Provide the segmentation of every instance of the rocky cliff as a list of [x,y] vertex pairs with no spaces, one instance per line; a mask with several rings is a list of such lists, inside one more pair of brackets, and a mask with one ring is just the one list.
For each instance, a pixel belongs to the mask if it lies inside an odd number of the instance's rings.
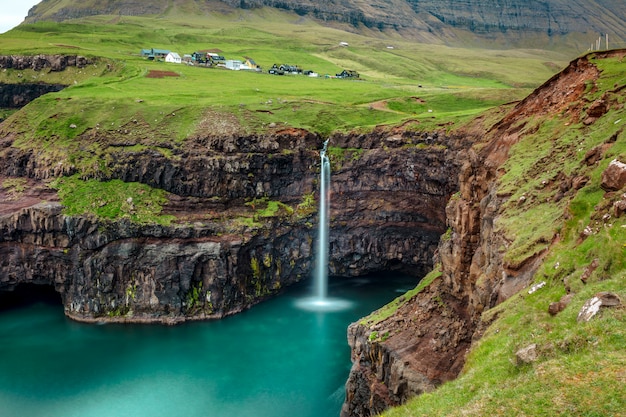
[[[446,208],[448,231],[442,238],[438,251],[439,264],[429,276],[435,280],[418,294],[398,300],[399,307],[394,315],[372,316],[350,326],[347,336],[352,349],[353,368],[346,386],[347,395],[341,416],[373,416],[393,405],[403,404],[410,397],[433,390],[442,383],[456,377],[462,369],[468,349],[490,323],[480,315],[529,285],[552,243],[559,240],[559,226],[535,235],[517,231],[513,233],[503,225],[515,206],[530,210],[532,206],[523,204],[541,189],[542,197],[533,196],[535,205],[550,203],[558,207],[540,212],[549,219],[548,210],[554,210],[559,221],[567,219],[571,209],[567,204],[590,179],[590,172],[622,132],[619,119],[607,122],[609,133],[600,136],[601,143],[588,151],[580,163],[574,163],[573,173],[567,175],[562,168],[566,158],[576,158],[576,149],[559,143],[569,134],[555,133],[553,149],[530,170],[532,176],[551,172],[549,177],[534,181],[537,185],[525,194],[514,192],[533,177],[516,178],[514,188],[505,188],[501,179],[511,167],[504,167],[512,147],[524,138],[533,137],[541,128],[531,120],[557,118],[563,126],[578,125],[591,127],[609,111],[620,112],[623,108],[623,84],[615,83],[600,98],[590,99],[585,96],[598,88],[601,71],[594,63],[596,59],[612,58],[620,61],[626,54],[624,50],[582,57],[572,62],[568,67],[500,117],[498,122],[490,126],[479,119],[465,129],[464,133],[475,139],[475,145],[466,153],[459,175],[459,192],[452,197]],[[609,219],[619,211],[610,211],[611,204],[619,206],[618,196],[609,193],[595,216]],[[541,221],[534,220],[526,228],[540,228]],[[581,231],[581,239],[594,231]],[[515,234],[525,234],[524,240],[516,239]],[[578,152],[586,150],[581,139]],[[573,136],[586,135],[582,129]],[[613,261],[608,259],[607,271]],[[518,200],[510,201],[514,194]]]
[[[87,174],[102,181],[121,180],[127,183],[140,183],[168,192],[164,213],[177,219],[171,225],[137,224],[126,218],[107,220],[89,215],[66,215],[56,190],[50,187],[50,179],[74,175],[78,170],[69,158],[53,162],[42,152],[16,145],[20,135],[4,124],[0,152],[0,289],[9,290],[26,283],[52,285],[61,294],[68,317],[86,321],[177,322],[192,319],[217,318],[243,310],[297,281],[307,278],[313,269],[316,214],[315,199],[321,137],[296,129],[279,130],[263,135],[194,136],[164,153],[148,150],[134,150],[128,135],[89,130],[76,139],[84,143],[108,144],[110,152],[98,171]],[[330,271],[338,275],[360,275],[379,270],[399,269],[417,276],[430,268],[439,235],[445,230],[445,202],[456,189],[457,151],[467,143],[461,138],[438,133],[418,133],[405,129],[380,128],[368,135],[335,135],[331,140],[331,160],[333,165],[330,246]]]
[[[14,69],[17,70],[52,71],[56,72],[63,71],[68,67],[72,67],[83,68],[92,62],[83,56],[71,55],[47,55],[25,56],[0,56],[0,70]],[[34,83],[23,80],[23,82],[17,83],[0,83],[0,108],[19,108],[24,106],[36,98],[46,93],[59,91],[68,86],[56,83],[53,84],[40,82]]]
[[385,31],[396,31],[408,37],[432,43],[466,44],[474,42],[486,46],[502,46],[535,44],[544,48],[548,39],[556,45],[562,44],[565,38],[586,48],[600,35],[609,33],[614,45],[626,42],[626,34],[623,23],[626,16],[620,0],[571,1],[561,0],[537,1],[483,0],[479,1],[435,0],[350,1],[344,0],[307,1],[273,0],[237,0],[172,2],[168,0],[153,1],[149,3],[126,0],[104,3],[67,1],[62,4],[51,0],[45,0],[30,10],[25,21],[29,23],[44,20],[60,21],[94,15],[161,15],[169,13],[177,7],[185,11],[193,10],[197,13],[229,13],[237,9],[252,9],[264,7],[272,7],[293,12],[298,15],[311,17],[325,24],[344,23],[354,28],[364,27]]

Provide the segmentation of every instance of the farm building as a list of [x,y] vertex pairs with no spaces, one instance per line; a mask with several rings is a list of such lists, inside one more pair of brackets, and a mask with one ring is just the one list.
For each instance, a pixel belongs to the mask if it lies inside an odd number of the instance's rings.
[[225,66],[227,69],[234,70],[238,70],[247,69],[242,62],[243,61],[237,60],[226,60],[225,62]]
[[182,61],[182,60],[179,54],[175,52],[171,52],[166,55],[165,60],[167,62],[180,64]]
[[152,60],[153,59],[158,59],[156,58],[164,59],[170,52],[171,51],[167,50],[151,48],[149,49],[142,49],[141,52],[141,56]]

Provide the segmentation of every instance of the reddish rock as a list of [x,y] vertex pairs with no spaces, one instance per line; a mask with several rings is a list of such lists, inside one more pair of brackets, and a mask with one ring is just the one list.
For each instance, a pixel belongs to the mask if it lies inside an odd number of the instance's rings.
[[599,161],[602,157],[602,148],[601,146],[597,146],[587,151],[587,152],[584,157],[583,162],[585,165],[590,166],[594,164]]
[[617,191],[622,189],[626,184],[626,164],[615,159],[614,159],[604,171],[602,174],[601,186],[604,190],[609,191]]
[[588,182],[589,181],[589,177],[585,176],[575,176],[572,181],[572,187],[576,190],[578,190],[585,186]]
[[554,302],[550,304],[548,310],[549,314],[553,316],[559,313],[564,310],[571,301],[575,295],[570,293],[563,296],[558,302]]
[[585,269],[582,274],[580,280],[586,285],[587,281],[591,275],[597,268],[599,265],[599,259],[595,258]]
[[604,115],[608,111],[609,105],[605,99],[599,99],[594,101],[591,105],[587,110],[587,118],[583,122],[586,126],[594,123],[597,119]]

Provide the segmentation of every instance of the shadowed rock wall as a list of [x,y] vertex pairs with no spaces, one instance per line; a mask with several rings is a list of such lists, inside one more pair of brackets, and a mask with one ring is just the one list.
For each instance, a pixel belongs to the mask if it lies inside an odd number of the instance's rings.
[[[279,293],[283,287],[309,277],[314,269],[314,242],[316,238],[316,206],[305,215],[282,215],[261,219],[258,226],[234,225],[229,219],[248,209],[252,199],[269,198],[295,208],[307,194],[317,199],[320,138],[305,131],[291,129],[264,136],[200,137],[172,149],[172,159],[154,151],[124,152],[122,145],[108,161],[106,178],[140,182],[172,193],[164,211],[182,219],[173,226],[137,225],[124,220],[110,221],[64,215],[52,189],[38,199],[27,194],[15,200],[4,194],[0,204],[0,289],[11,289],[22,283],[51,284],[61,293],[67,315],[80,320],[92,321],[177,322],[190,319],[217,318],[243,310],[271,295]],[[463,141],[442,135],[383,130],[367,135],[337,135],[331,138],[332,184],[330,238],[330,273],[342,276],[357,276],[381,270],[400,270],[418,277],[431,266],[438,239],[445,229],[445,202],[456,189],[457,151]],[[33,181],[46,188],[42,180],[76,172],[73,166],[52,165],[38,153],[13,147],[11,135],[0,141],[0,173]],[[209,221],[203,214],[214,213]]]

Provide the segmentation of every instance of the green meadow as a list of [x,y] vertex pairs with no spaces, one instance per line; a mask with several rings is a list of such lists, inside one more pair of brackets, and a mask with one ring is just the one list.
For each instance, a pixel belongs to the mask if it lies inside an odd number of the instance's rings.
[[[42,22],[18,27],[0,37],[0,54],[46,54],[59,53],[84,55],[94,60],[94,64],[84,69],[71,69],[62,73],[7,70],[0,75],[0,82],[61,82],[71,87],[42,99],[37,108],[26,107],[21,113],[27,119],[49,117],[61,110],[69,114],[79,114],[84,123],[74,133],[100,125],[118,127],[141,113],[152,127],[163,129],[165,115],[176,113],[185,115],[186,120],[176,120],[176,137],[180,139],[193,132],[207,108],[237,115],[242,132],[261,131],[271,123],[303,128],[325,135],[335,131],[366,130],[380,124],[397,124],[409,119],[418,120],[427,127],[465,120],[490,107],[521,98],[567,63],[572,57],[536,50],[499,51],[462,49],[413,43],[396,37],[371,36],[323,27],[308,19],[266,9],[226,14],[192,15],[173,13],[167,17],[138,17],[100,16],[59,23]],[[219,49],[226,59],[242,60],[245,55],[251,57],[265,70],[261,73],[228,70],[149,61],[139,55],[142,48],[168,49],[183,55],[199,50]],[[317,72],[321,77],[313,78],[300,75],[271,76],[265,72],[274,63],[294,65]],[[357,70],[361,76],[358,80],[329,78],[345,69]],[[162,78],[148,78],[150,71],[170,71],[176,75]],[[342,47],[338,42],[347,42],[350,46]]]

